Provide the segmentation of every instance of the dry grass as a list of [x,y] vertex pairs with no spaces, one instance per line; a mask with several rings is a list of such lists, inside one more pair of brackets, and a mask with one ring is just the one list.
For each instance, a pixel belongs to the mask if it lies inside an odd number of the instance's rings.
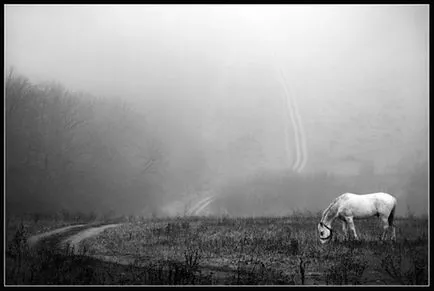
[[206,218],[136,219],[119,227],[108,229],[96,237],[89,238],[84,241],[81,256],[57,252],[53,249],[42,249],[36,254],[22,248],[24,239],[19,239],[23,229],[18,229],[15,238],[9,245],[15,245],[15,251],[7,254],[7,284],[115,284],[218,285],[234,284],[239,285],[328,285],[427,284],[428,226],[426,219],[396,219],[398,242],[382,242],[377,239],[381,231],[375,221],[355,222],[362,238],[360,242],[343,241],[339,229],[334,241],[322,246],[318,241],[316,232],[317,216],[308,217],[294,216],[290,217],[248,218]]
[[[424,276],[411,280],[400,280],[395,273],[406,277],[414,275],[399,272],[391,273],[386,266],[388,261],[382,265],[385,267],[378,271],[378,262],[384,261],[385,257],[397,258],[403,256],[412,262],[416,252],[421,257],[427,257],[427,221],[420,219],[397,219],[399,241],[391,247],[391,242],[382,242],[378,240],[382,230],[376,220],[356,222],[362,240],[358,242],[342,242],[342,234],[338,232],[334,242],[327,245],[320,245],[315,234],[318,217],[246,218],[230,219],[204,218],[187,218],[134,222],[126,224],[119,228],[109,230],[98,237],[92,238],[86,242],[95,253],[103,253],[110,256],[130,256],[136,265],[145,266],[157,261],[172,260],[189,265],[191,260],[195,261],[196,270],[208,273],[223,273],[220,283],[279,284],[279,278],[286,284],[401,284],[410,282],[421,284],[427,281],[427,259],[418,261],[419,269],[425,265]],[[378,275],[382,281],[378,282]]]

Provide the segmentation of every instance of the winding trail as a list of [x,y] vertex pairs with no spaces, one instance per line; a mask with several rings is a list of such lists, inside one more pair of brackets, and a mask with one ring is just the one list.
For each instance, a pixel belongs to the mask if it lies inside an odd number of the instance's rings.
[[97,235],[104,231],[104,230],[122,225],[121,222],[117,224],[113,224],[96,226],[83,224],[77,225],[73,225],[64,227],[50,231],[29,237],[27,241],[30,248],[34,248],[43,241],[44,244],[63,249],[67,246],[71,247],[75,255],[79,253],[80,245],[83,240]]
[[75,229],[76,228],[86,226],[83,224],[79,224],[81,225],[73,225],[64,227],[50,231],[36,235],[30,237],[27,241],[28,245],[32,248],[41,240],[57,234],[61,234],[69,230]]
[[60,243],[60,247],[64,248],[65,247],[69,245],[72,249],[74,253],[74,254],[78,254],[80,244],[84,239],[92,237],[97,235],[109,228],[120,226],[122,224],[111,224],[109,225],[105,225],[97,227],[92,227],[82,231],[76,234],[65,239]]

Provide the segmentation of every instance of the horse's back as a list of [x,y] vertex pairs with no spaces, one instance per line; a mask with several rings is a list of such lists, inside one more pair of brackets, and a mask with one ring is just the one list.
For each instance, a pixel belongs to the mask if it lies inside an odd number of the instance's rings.
[[382,192],[376,193],[360,194],[346,192],[338,197],[339,203],[341,206],[341,212],[351,213],[357,216],[362,217],[366,217],[380,213],[385,213],[389,214],[396,206],[397,201],[395,197],[387,193]]
[[365,194],[367,195],[371,195],[376,199],[380,201],[380,200],[385,202],[386,203],[390,205],[396,206],[397,202],[397,199],[392,195],[388,193],[383,192],[379,192],[377,193]]
[[370,198],[388,201],[393,202],[396,204],[397,200],[394,196],[388,193],[382,192],[372,193],[362,194],[346,192],[338,197],[344,200],[353,197],[357,199],[358,198],[363,198],[361,199],[368,198],[366,199]]

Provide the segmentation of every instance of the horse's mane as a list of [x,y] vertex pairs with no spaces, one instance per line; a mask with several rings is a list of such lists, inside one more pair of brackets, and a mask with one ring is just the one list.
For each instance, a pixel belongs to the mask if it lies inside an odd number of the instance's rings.
[[335,206],[335,205],[340,198],[340,196],[339,196],[335,198],[323,212],[323,213],[321,221],[323,221],[323,220],[325,217],[329,212],[332,207]]

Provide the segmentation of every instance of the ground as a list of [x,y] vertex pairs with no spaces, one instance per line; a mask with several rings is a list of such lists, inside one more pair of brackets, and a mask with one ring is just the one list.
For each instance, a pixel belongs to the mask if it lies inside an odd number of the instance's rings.
[[52,246],[48,253],[40,250],[38,260],[31,254],[18,256],[9,253],[7,257],[7,284],[134,284],[229,285],[259,285],[379,285],[428,284],[428,219],[396,219],[397,231],[397,242],[379,240],[382,230],[378,220],[356,221],[356,227],[360,235],[361,241],[343,241],[339,224],[335,225],[337,233],[333,241],[324,245],[319,244],[315,227],[320,218],[313,216],[293,216],[289,217],[247,218],[226,218],[190,217],[163,219],[138,219],[107,228],[97,235],[84,237],[79,242],[79,249],[72,253],[60,248],[59,244],[86,229],[79,227],[45,240],[44,245]]

